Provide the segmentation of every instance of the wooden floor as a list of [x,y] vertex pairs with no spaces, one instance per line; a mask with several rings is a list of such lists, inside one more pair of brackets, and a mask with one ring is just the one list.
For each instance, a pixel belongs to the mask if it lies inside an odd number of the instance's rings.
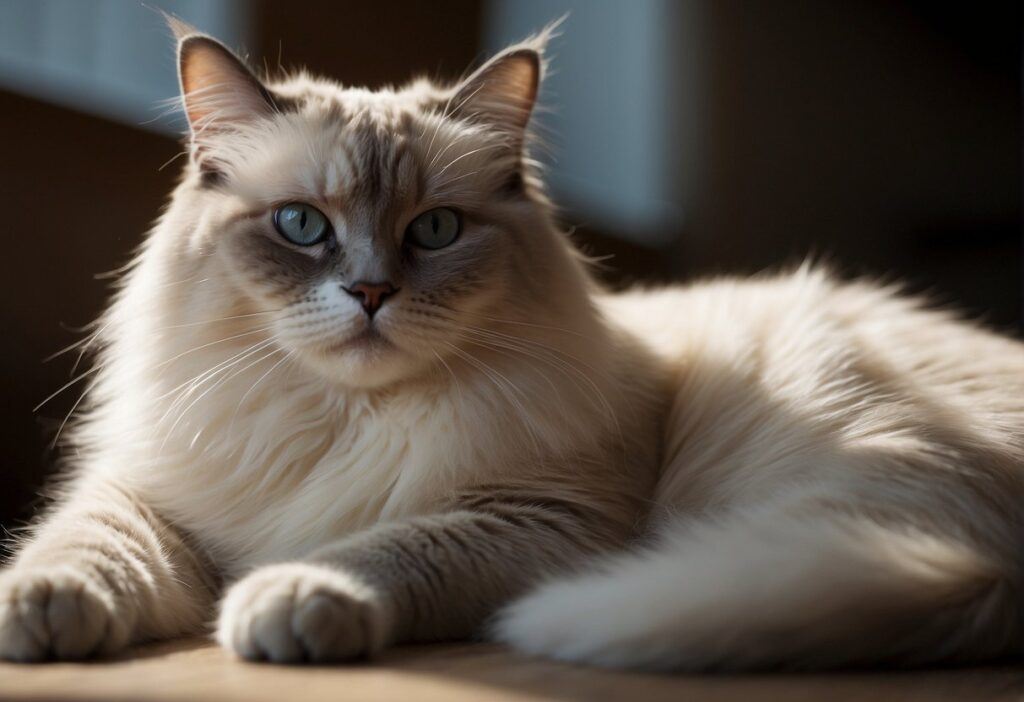
[[0,663],[0,700],[235,700],[249,702],[292,700],[317,700],[373,702],[379,700],[414,700],[418,702],[478,702],[482,700],[625,700],[632,702],[684,701],[744,701],[797,700],[810,702],[958,700],[1024,700],[1024,669],[979,669],[901,673],[719,677],[669,676],[608,672],[527,659],[490,645],[472,644],[412,647],[395,650],[374,662],[330,667],[284,667],[243,663],[205,641],[189,640],[144,647],[113,661],[80,664],[58,663],[28,666]]

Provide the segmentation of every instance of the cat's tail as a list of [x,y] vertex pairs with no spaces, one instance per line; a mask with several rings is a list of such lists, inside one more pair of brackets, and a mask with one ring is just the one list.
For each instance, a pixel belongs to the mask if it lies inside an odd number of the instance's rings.
[[548,583],[507,607],[494,622],[494,636],[528,653],[603,666],[660,670],[753,670],[779,667],[813,669],[875,664],[904,666],[946,661],[973,661],[1009,654],[1019,645],[1021,630],[1018,572],[954,538],[883,526],[863,517],[763,514],[745,519],[686,527],[678,524],[656,549],[609,560],[590,574]]

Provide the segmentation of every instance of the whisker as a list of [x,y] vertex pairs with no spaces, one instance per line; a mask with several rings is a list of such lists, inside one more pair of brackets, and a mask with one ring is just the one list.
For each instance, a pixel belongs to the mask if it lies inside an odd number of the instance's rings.
[[184,356],[209,347],[247,336],[268,331],[272,328],[268,326],[252,330],[220,339],[191,348],[172,357],[156,365],[155,368],[160,368],[177,360]]
[[167,411],[160,421],[162,421],[173,408],[189,394],[212,377],[251,354],[260,351],[273,344],[273,340],[265,340],[256,343],[223,361],[189,379],[158,397],[158,400],[164,399],[180,390],[184,389],[171,404]]
[[[545,363],[545,359],[539,356],[525,352],[510,345],[498,343],[479,338],[475,340],[467,339],[468,343],[490,349],[507,357],[513,357],[514,352],[518,352]],[[546,374],[542,373],[541,376],[549,386],[554,396],[558,399],[560,404],[564,407],[563,399],[557,388],[551,379]]]
[[100,364],[82,373],[63,385],[57,390],[52,393],[34,407],[32,411],[36,412],[51,400],[59,395],[67,389],[85,378],[101,370],[106,364]]
[[191,403],[178,413],[177,417],[168,430],[161,445],[161,450],[165,447],[167,442],[173,434],[177,426],[195,405],[211,392],[255,365],[278,353],[283,349],[277,348],[251,362],[242,368],[235,371],[221,378],[195,398]]
[[262,381],[281,365],[292,358],[294,351],[288,351],[284,357],[277,362],[254,383],[240,399],[235,411],[232,416],[231,422],[229,426],[229,433],[233,427],[235,419],[239,411],[247,398],[256,388]]
[[431,349],[432,353],[450,374],[456,386],[457,391],[461,400],[463,398],[461,384],[459,381],[457,376],[451,367],[436,350]]
[[[518,354],[544,364],[567,377],[581,392],[591,396],[593,400],[600,408],[602,413],[612,424],[621,444],[625,451],[625,439],[617,414],[601,388],[582,368],[588,369],[594,376],[610,379],[609,373],[599,371],[589,364],[563,349],[547,345],[533,339],[505,334],[491,329],[485,329],[457,323],[453,316],[438,313],[433,316],[446,322],[446,325],[429,325],[453,335],[469,336],[468,342],[490,348],[496,352],[500,349]],[[547,376],[543,374],[547,382],[551,382]]]
[[518,394],[525,399],[525,394],[505,376],[478,358],[450,343],[445,342],[455,353],[476,367],[487,376],[499,391],[503,390],[503,386],[513,393],[505,396],[517,411],[521,423],[534,447],[535,452],[540,453],[540,444],[532,427],[527,420],[529,414],[524,406],[514,395]]
[[[620,423],[618,415],[602,390],[594,380],[569,361],[552,356],[548,363],[552,365],[566,376],[572,380],[574,384],[584,392],[590,394],[593,399],[599,406],[603,414],[612,424],[625,460],[626,444],[625,436]],[[606,373],[597,374],[608,377]],[[582,364],[589,368],[588,364]],[[521,350],[520,353],[527,353]],[[541,358],[537,360],[545,360]]]
[[[485,86],[482,84],[453,108],[452,101],[457,93],[450,95],[447,101],[440,117],[437,121],[434,131],[425,153],[430,154],[435,140],[442,126],[451,114],[459,109],[471,98]],[[435,163],[436,156],[430,160],[430,164],[427,169],[428,171],[432,169]]]
[[53,450],[57,445],[65,427],[81,403],[89,393],[92,390],[96,387],[99,379],[97,377],[81,394],[69,410],[59,426],[54,438],[49,445],[50,450]]
[[436,174],[432,177],[439,179],[448,169],[460,160],[484,151],[496,148],[504,148],[506,144],[489,144],[467,152],[457,157],[450,162]]
[[[66,346],[44,358],[42,363],[47,363],[62,355],[71,351],[83,345],[83,344],[88,345],[99,335],[102,329],[93,332],[82,338]],[[104,325],[104,328],[108,325]]]
[[210,319],[187,323],[166,326],[153,330],[156,332],[161,332],[173,329],[178,329],[204,325],[239,319],[266,315],[275,313],[275,310],[268,310],[259,312],[236,315],[214,319]]
[[529,327],[560,332],[573,335],[588,340],[593,340],[593,339],[575,330],[566,328],[521,321],[498,318],[471,312],[467,312],[463,314],[485,320],[503,324]]

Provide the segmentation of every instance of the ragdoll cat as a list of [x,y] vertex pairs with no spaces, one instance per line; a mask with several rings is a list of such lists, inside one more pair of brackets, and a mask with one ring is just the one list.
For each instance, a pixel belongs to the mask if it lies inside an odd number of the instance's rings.
[[106,654],[134,642],[200,632],[215,619],[217,641],[245,658],[282,662],[336,660],[366,655],[396,643],[488,636],[532,653],[608,666],[693,670],[975,661],[1011,653],[1019,640],[1024,476],[1024,347],[867,284],[843,284],[809,267],[788,275],[606,296],[556,225],[528,150],[528,124],[543,69],[543,36],[507,49],[452,89],[425,82],[374,92],[301,76],[266,85],[217,42],[177,24],[183,102],[191,126],[190,161],[168,208],[136,257],[96,335],[99,357],[85,409],[71,430],[75,470],[53,509],[26,538],[0,579],[0,658],[27,661]]

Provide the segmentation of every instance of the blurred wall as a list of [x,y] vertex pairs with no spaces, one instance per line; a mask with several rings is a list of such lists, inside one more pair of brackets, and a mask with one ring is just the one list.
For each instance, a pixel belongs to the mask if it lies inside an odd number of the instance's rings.
[[82,382],[65,390],[34,414],[34,406],[69,380],[74,353],[44,364],[42,359],[83,336],[80,328],[92,321],[101,310],[108,286],[93,275],[121,266],[155,217],[175,179],[175,168],[158,169],[181,149],[172,139],[5,92],[0,92],[0,133],[6,135],[0,172],[0,208],[4,213],[0,316],[4,331],[4,343],[0,343],[0,397],[0,433],[2,484],[0,491],[0,525],[8,528],[30,513],[43,478],[52,469],[56,456],[47,446],[84,387]]
[[[1007,329],[1019,329],[1021,294],[1021,111],[1020,107],[1021,11],[1020,3],[903,3],[857,0],[766,3],[719,0],[704,3],[707,66],[696,193],[691,196],[686,229],[676,248],[677,272],[754,271],[815,253],[848,272],[897,277]],[[691,148],[688,143],[676,143],[679,153]]]
[[692,148],[680,153],[665,148],[667,142],[681,132],[694,142],[693,124],[701,82],[701,3],[674,0],[493,0],[486,5],[485,37],[489,51],[494,53],[558,21],[547,47],[548,67],[533,124],[541,136],[540,156],[549,163],[548,184],[557,200],[571,205],[581,221],[606,227],[624,240],[652,247],[669,246],[681,233],[688,204],[679,183],[693,168]]
[[0,3],[0,87],[151,131],[174,134],[184,126],[180,117],[164,103],[177,92],[177,78],[173,69],[174,49],[160,12],[170,13],[217,37],[231,47],[249,44],[249,5],[243,0],[110,0],[6,0]]

